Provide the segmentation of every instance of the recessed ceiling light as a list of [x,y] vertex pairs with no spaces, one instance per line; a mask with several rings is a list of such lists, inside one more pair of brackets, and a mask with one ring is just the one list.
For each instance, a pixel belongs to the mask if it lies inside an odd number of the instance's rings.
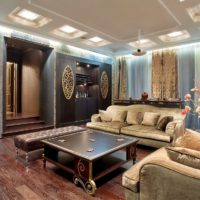
[[197,4],[199,5],[189,8],[186,9],[189,15],[194,22],[200,22],[200,4]]
[[142,48],[146,48],[151,47],[156,45],[156,43],[149,39],[141,39],[139,42],[138,40],[133,42],[128,43],[129,45],[133,47],[138,48],[138,46]]
[[173,32],[163,35],[158,36],[158,38],[164,42],[175,42],[187,39],[191,37],[187,30],[181,30],[183,31],[179,31]]
[[96,36],[89,39],[89,40],[96,43],[101,42],[103,39],[99,37]]
[[77,29],[75,29],[75,28],[71,26],[66,25],[61,27],[58,29],[66,33],[73,33],[77,31]]
[[179,2],[184,2],[186,0],[179,0]]
[[7,19],[10,21],[21,24],[22,25],[29,26],[34,28],[38,28],[43,26],[52,21],[51,19],[43,16],[39,14],[26,9],[20,7],[16,7],[8,16]]
[[31,11],[24,9],[23,9],[17,13],[17,15],[23,18],[28,20],[33,21],[39,18],[40,16],[40,15]]
[[174,31],[176,32],[169,33],[168,36],[171,37],[175,37],[179,36],[183,34],[183,32],[179,31]]
[[145,39],[141,39],[140,41],[136,41],[137,43],[144,44],[149,42],[149,40]]

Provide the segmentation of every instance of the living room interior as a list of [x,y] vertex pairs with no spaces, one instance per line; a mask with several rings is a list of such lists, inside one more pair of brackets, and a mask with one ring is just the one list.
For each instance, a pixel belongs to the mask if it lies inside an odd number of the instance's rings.
[[68,0],[50,1],[28,0],[0,0],[1,5],[0,24],[0,150],[0,200],[48,200],[77,199],[161,200],[174,199],[199,200],[200,196],[199,188],[200,184],[200,42],[200,5],[199,0],[137,0],[114,1]]

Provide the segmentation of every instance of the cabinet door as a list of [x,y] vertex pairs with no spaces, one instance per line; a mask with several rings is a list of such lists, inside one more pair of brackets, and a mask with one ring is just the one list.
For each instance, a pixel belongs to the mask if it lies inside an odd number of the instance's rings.
[[103,63],[100,65],[100,69],[99,84],[100,91],[99,98],[99,108],[102,109],[106,109],[110,104],[111,106],[111,94],[112,84],[111,79],[112,75],[111,70],[111,65],[109,64]]
[[[75,121],[75,76],[76,62],[69,56],[63,54],[57,53],[56,56],[56,71],[57,87],[56,94],[57,98],[56,111],[57,121],[56,119],[57,125],[57,126],[61,126],[67,124],[67,123]],[[72,94],[67,96],[69,98],[66,98],[66,95],[63,90],[63,72],[66,70],[64,69],[68,66],[71,68],[73,76],[73,87]],[[67,76],[67,82],[69,78]]]
[[75,107],[75,111],[76,121],[80,121],[88,119],[87,118],[87,98],[76,98],[75,102],[76,100]]
[[94,97],[89,97],[91,98],[87,98],[87,119],[91,119],[91,116],[94,114],[98,113],[98,98]]

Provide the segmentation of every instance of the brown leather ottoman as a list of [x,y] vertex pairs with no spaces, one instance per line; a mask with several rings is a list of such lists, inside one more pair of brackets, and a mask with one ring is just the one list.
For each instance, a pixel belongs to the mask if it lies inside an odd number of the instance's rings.
[[76,132],[83,131],[86,129],[81,127],[75,126],[69,126],[67,127],[57,128],[53,129],[36,132],[19,135],[14,137],[14,142],[16,149],[16,157],[18,160],[19,150],[19,149],[24,151],[25,153],[25,161],[27,165],[29,161],[29,155],[27,154],[31,151],[32,151],[43,148],[43,143],[42,145],[41,140],[55,137]]

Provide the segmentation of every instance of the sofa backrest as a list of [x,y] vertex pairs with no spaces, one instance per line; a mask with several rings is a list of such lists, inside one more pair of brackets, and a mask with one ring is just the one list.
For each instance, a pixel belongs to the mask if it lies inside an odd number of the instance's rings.
[[180,119],[184,119],[185,117],[185,116],[181,114],[181,109],[179,108],[173,108],[159,107],[150,105],[146,105],[136,104],[134,105],[125,106],[117,105],[112,105],[107,108],[107,112],[108,111],[113,113],[118,110],[130,111],[141,112],[143,116],[145,112],[153,112],[162,114],[166,115],[173,116],[174,120]]

